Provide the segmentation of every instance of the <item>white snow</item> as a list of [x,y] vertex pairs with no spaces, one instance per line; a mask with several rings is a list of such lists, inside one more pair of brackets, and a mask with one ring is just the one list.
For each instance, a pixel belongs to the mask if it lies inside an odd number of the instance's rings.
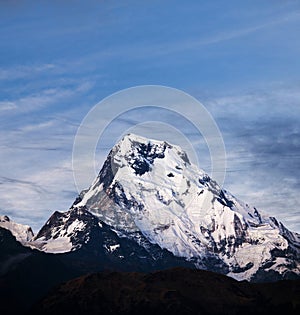
[[66,231],[67,235],[71,234],[77,231],[81,231],[85,228],[86,224],[83,222],[77,219],[68,226]]
[[71,251],[73,247],[73,245],[69,237],[61,237],[54,239],[50,239],[42,245],[41,250],[45,251],[43,252],[54,253],[63,253]]
[[118,249],[120,246],[120,244],[117,244],[113,245],[104,245],[104,247],[107,251],[111,253]]

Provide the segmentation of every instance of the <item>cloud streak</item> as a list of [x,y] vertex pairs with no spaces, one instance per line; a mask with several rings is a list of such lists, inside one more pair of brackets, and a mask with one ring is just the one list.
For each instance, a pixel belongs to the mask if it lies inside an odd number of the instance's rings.
[[39,75],[43,73],[47,73],[57,71],[58,67],[54,64],[43,64],[39,65],[25,66],[19,65],[7,68],[0,68],[0,80],[7,81],[28,78]]
[[74,89],[48,89],[41,91],[38,93],[23,97],[14,100],[6,101],[0,101],[0,111],[7,113],[11,111],[17,111],[18,114],[39,110],[50,105],[74,96],[80,92],[88,90],[90,86],[86,83],[78,86]]

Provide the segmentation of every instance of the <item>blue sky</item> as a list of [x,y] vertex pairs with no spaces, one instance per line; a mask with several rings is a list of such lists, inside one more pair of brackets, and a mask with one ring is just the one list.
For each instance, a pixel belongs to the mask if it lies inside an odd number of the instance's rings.
[[[216,121],[223,135],[227,153],[227,173],[225,187],[241,199],[277,217],[290,229],[300,232],[300,210],[298,197],[300,184],[300,1],[277,0],[261,1],[114,1],[7,1],[0,1],[0,72],[0,212],[20,222],[30,224],[36,231],[54,210],[67,210],[77,193],[72,175],[72,150],[75,134],[83,118],[94,105],[114,92],[137,85],[153,84],[173,87],[184,91],[195,97],[206,106]],[[123,133],[133,122],[138,124],[138,117],[127,116],[114,123],[115,132]],[[114,140],[108,136],[98,156],[99,166]],[[203,169],[209,168],[206,153],[203,149]]]

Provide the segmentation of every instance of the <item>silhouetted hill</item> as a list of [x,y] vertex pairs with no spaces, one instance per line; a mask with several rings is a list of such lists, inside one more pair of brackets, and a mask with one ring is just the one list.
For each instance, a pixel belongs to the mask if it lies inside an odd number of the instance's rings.
[[109,314],[131,315],[140,314],[162,314],[166,315],[185,314],[299,314],[300,308],[300,280],[286,280],[275,283],[253,284],[245,281],[239,282],[231,278],[218,274],[206,271],[180,268],[150,273],[134,273],[106,272],[91,274],[70,281],[53,290],[50,294],[37,304],[31,314],[74,314],[78,315]]

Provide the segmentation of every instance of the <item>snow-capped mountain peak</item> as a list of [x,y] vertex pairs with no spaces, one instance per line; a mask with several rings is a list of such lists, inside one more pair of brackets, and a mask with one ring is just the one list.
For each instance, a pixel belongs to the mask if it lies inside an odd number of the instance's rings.
[[12,233],[13,236],[15,236],[16,240],[23,244],[25,244],[30,241],[33,237],[34,235],[32,230],[30,226],[17,223],[13,221],[7,216],[0,216],[0,227],[4,228],[8,230]]
[[[222,188],[207,174],[189,161],[187,154],[179,147],[164,141],[152,140],[131,134],[127,135],[112,148],[99,174],[88,189],[82,191],[68,212],[55,212],[32,240],[23,243],[27,246],[34,247],[46,252],[57,253],[73,252],[71,257],[82,257],[102,266],[113,263],[118,268],[125,266],[131,270],[136,270],[137,266],[144,265],[144,271],[161,266],[175,266],[179,264],[219,272],[240,280],[246,279],[255,281],[280,279],[300,275],[300,239],[298,233],[292,233],[274,218],[244,203]],[[1,218],[0,226],[9,226],[14,230],[8,219]]]
[[[290,252],[298,253],[298,235],[290,232],[275,220],[242,202],[223,189],[202,170],[190,163],[186,153],[179,147],[163,141],[151,140],[135,135],[129,134],[116,144],[109,154],[98,176],[88,190],[83,191],[73,205],[74,208],[83,206],[106,223],[115,228],[120,235],[140,231],[152,243],[157,244],[162,248],[172,252],[175,256],[184,257],[188,260],[193,260],[199,268],[208,268],[212,261],[223,264],[224,272],[238,279],[251,279],[264,265],[269,265],[277,272],[283,272],[291,262],[290,255],[282,259],[283,253]],[[293,272],[300,273],[299,262],[293,268]],[[274,252],[280,253],[278,258],[274,256]]]
[[171,145],[165,141],[151,140],[132,134],[128,134],[114,147],[113,152],[115,153],[113,163],[120,168],[121,168],[127,165],[131,167],[135,174],[141,176],[147,172],[151,171],[152,167],[151,167],[156,159],[162,159],[166,158],[172,160],[176,160],[179,164],[186,163],[190,164],[186,154],[179,146]]

